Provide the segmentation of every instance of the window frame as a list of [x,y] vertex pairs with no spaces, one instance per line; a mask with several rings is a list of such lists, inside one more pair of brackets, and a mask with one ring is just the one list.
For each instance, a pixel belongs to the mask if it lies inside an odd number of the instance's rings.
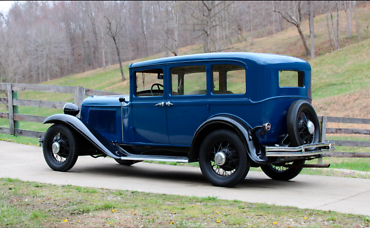
[[[247,88],[248,83],[247,76],[247,66],[238,62],[228,61],[218,61],[220,62],[215,62],[211,64],[210,64],[209,68],[210,67],[209,71],[211,84],[211,88],[210,94],[213,96],[218,96],[216,97],[223,96],[230,97],[230,96],[234,97],[235,96],[244,96],[248,93]],[[213,82],[214,79],[213,74],[213,66],[215,66],[216,65],[235,65],[239,66],[243,68],[245,73],[244,77],[245,81],[245,91],[244,93],[240,93],[234,94],[236,93],[230,94],[218,94],[214,93]]]
[[[202,98],[206,96],[208,96],[209,92],[208,87],[209,80],[208,77],[209,67],[207,62],[185,62],[187,63],[171,64],[167,66],[167,70],[169,77],[169,88],[168,93],[169,97],[174,98],[197,97],[201,97]],[[176,95],[172,94],[172,75],[171,70],[174,68],[186,67],[190,67],[192,66],[201,66],[205,67],[205,85],[206,93],[204,94],[190,94]]]
[[[132,86],[133,92],[131,93],[133,98],[136,99],[164,99],[166,96],[166,90],[167,92],[166,85],[166,73],[165,67],[161,66],[149,66],[151,67],[139,68],[135,69],[134,68],[132,77],[134,77],[132,81],[134,82]],[[162,96],[137,96],[137,78],[136,74],[144,71],[148,71],[149,70],[162,70],[163,76],[163,92]]]
[[[280,69],[282,70],[278,70],[278,87],[281,88],[304,88],[305,86],[305,71],[301,70],[285,69]],[[281,72],[284,71],[297,72],[297,86],[280,86],[280,72]]]

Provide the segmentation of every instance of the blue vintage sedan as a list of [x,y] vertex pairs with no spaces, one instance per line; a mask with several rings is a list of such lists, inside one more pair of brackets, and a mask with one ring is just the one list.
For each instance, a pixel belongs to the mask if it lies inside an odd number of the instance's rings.
[[42,140],[45,160],[52,169],[58,171],[66,171],[72,168],[80,155],[107,156],[114,158],[119,164],[130,165],[143,160],[185,162],[199,162],[202,173],[213,185],[232,187],[245,178],[250,167],[260,167],[270,178],[278,180],[289,180],[298,175],[304,167],[313,165],[305,165],[305,161],[320,158],[322,153],[334,149],[328,142],[321,142],[319,121],[315,111],[311,104],[311,68],[308,62],[294,57],[273,54],[251,53],[236,53],[232,52],[190,55],[164,58],[130,64],[130,94],[113,96],[92,96],[84,100],[81,107],[81,118],[76,117],[80,110],[76,105],[69,103],[64,106],[64,114],[58,114],[48,117],[44,123],[53,123]]

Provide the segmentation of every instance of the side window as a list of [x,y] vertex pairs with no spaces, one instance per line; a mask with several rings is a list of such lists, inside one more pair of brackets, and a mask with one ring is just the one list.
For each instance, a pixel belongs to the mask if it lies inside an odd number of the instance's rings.
[[279,71],[279,87],[303,87],[304,85],[304,72],[302,71],[297,71],[281,70],[283,71]]
[[207,93],[206,78],[206,66],[185,66],[183,67],[177,67],[171,68],[171,89],[172,87],[171,94],[174,95],[203,95]]
[[136,86],[135,95],[140,97],[147,96],[163,96],[163,70],[161,69],[149,69],[151,70],[137,71],[135,73],[135,80]]
[[212,65],[213,83],[213,94],[242,94],[246,93],[246,73],[244,67],[238,65],[228,64]]

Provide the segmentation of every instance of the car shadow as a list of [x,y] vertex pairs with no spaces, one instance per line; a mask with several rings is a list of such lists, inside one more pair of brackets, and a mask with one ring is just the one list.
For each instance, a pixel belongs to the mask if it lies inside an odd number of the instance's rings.
[[[68,172],[75,173],[87,173],[102,177],[102,178],[107,177],[111,178],[114,177],[125,177],[141,180],[149,179],[153,180],[177,183],[183,183],[184,185],[205,186],[213,186],[202,174],[200,168],[191,168],[181,169],[181,166],[174,166],[164,165],[151,167],[146,165],[145,166],[139,165],[126,166],[112,163],[112,165],[105,165],[77,167],[78,165]],[[259,172],[250,172],[247,177],[233,188],[238,189],[265,188],[301,188],[308,184],[307,182],[297,181],[295,179],[288,181],[277,181],[273,180]]]

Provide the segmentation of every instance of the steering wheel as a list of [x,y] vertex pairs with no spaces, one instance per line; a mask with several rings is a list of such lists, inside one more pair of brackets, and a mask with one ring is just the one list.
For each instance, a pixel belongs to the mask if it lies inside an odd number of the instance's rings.
[[162,94],[163,92],[163,85],[159,83],[154,83],[151,87],[151,92],[152,96],[154,96],[153,91],[153,87],[157,86],[159,92],[160,91],[161,91],[160,87],[162,87]]

